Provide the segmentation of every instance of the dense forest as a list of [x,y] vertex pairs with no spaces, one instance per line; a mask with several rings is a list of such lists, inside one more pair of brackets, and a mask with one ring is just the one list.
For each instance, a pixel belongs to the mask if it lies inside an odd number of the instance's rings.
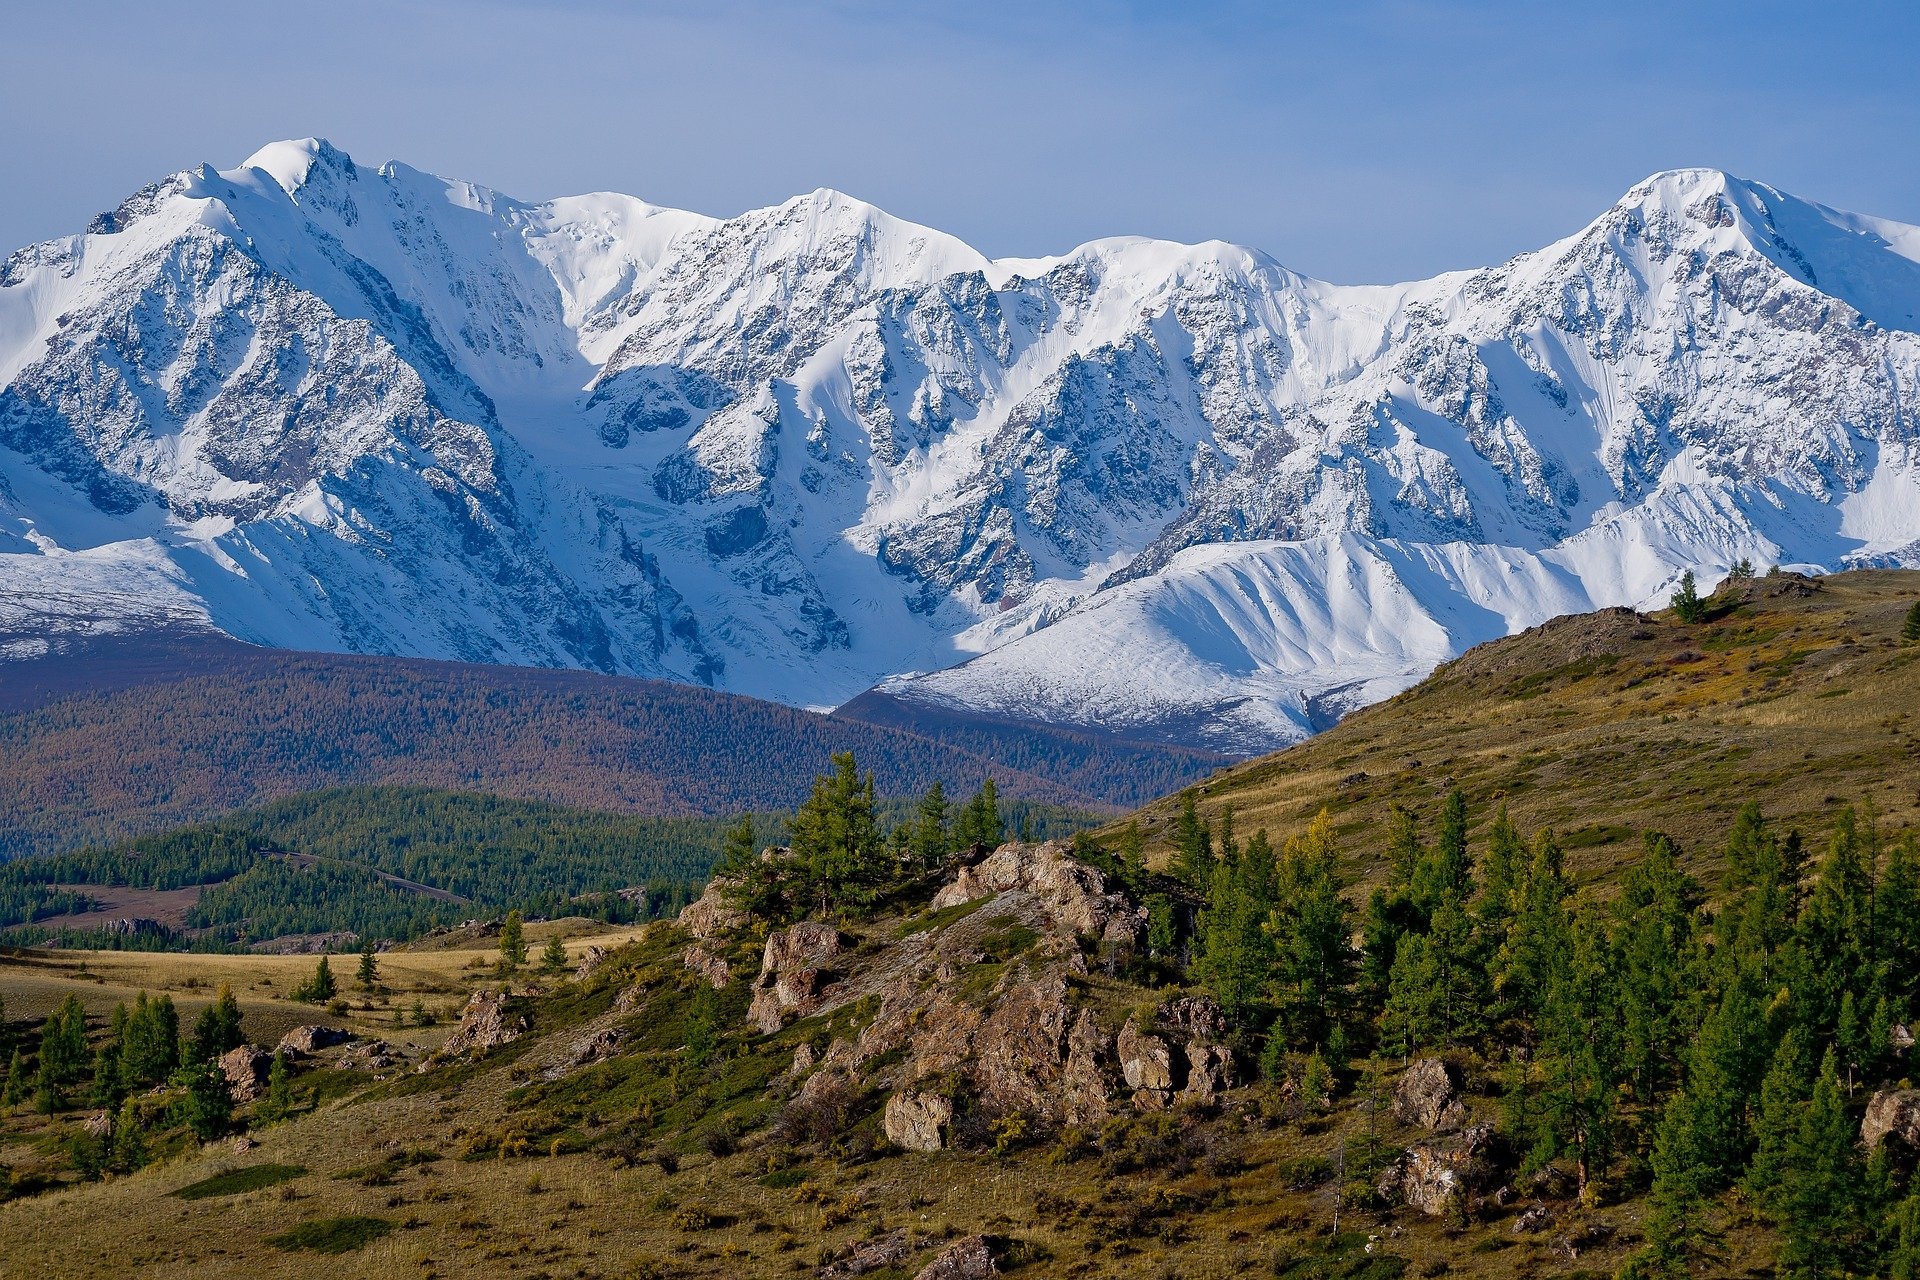
[[[1008,796],[1088,808],[1128,806],[1205,775],[1222,761],[1205,753],[1055,734],[1038,726],[954,745],[898,728],[838,718],[690,686],[590,674],[365,656],[286,653],[207,639],[155,658],[129,642],[10,666],[0,708],[0,855],[55,852],[197,822],[289,795],[341,785],[409,785],[475,791],[611,812],[690,816],[789,810],[804,798],[813,770],[834,751],[854,750],[874,769],[882,795],[912,795],[938,779],[971,790],[990,774]],[[75,689],[77,669],[94,675],[100,687]]]
[[[290,935],[343,931],[383,940],[410,940],[436,927],[517,910],[529,917],[576,915],[624,924],[675,912],[703,887],[737,822],[706,818],[661,818],[603,813],[495,796],[417,788],[340,788],[296,796],[203,825],[99,848],[0,864],[0,936],[12,943],[135,949],[220,947]],[[36,927],[36,923],[87,909],[87,885],[167,890],[196,885],[207,886],[185,916],[186,933],[153,927],[108,932],[78,926]],[[990,779],[979,793],[993,798],[993,830],[1044,838],[1085,828],[1096,815],[1023,799],[1001,800]],[[874,800],[881,830],[904,829],[916,820],[920,805],[911,799]],[[771,812],[746,819],[762,844],[786,840],[789,815]],[[389,878],[440,891],[438,896]]]

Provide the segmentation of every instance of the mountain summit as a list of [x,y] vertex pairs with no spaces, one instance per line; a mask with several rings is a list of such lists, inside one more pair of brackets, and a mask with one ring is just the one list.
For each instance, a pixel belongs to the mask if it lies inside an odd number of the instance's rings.
[[0,263],[0,652],[41,653],[64,634],[188,625],[274,646],[576,667],[697,682],[801,705],[835,705],[859,694],[1250,751],[1281,744],[1402,687],[1464,648],[1565,612],[1662,601],[1684,568],[1711,581],[1737,560],[1812,568],[1920,563],[1920,229],[1825,208],[1709,169],[1656,174],[1574,236],[1501,266],[1384,288],[1325,285],[1236,246],[1103,239],[1056,258],[990,261],[957,240],[825,189],[723,221],[605,193],[532,204],[391,163],[374,170],[313,139],[268,145],[235,170],[190,169],[140,191],[79,235],[23,249]]

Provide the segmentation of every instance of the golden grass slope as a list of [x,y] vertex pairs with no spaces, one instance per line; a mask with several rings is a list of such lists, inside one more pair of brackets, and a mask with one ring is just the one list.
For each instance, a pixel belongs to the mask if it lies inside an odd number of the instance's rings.
[[[1884,835],[1920,829],[1920,647],[1899,642],[1905,613],[1920,597],[1920,572],[1875,570],[1810,579],[1787,574],[1732,583],[1714,597],[1708,621],[1688,626],[1667,612],[1642,616],[1624,608],[1558,619],[1527,632],[1477,647],[1403,695],[1356,713],[1305,744],[1219,772],[1200,788],[1200,811],[1216,819],[1231,805],[1237,830],[1298,831],[1323,806],[1330,809],[1362,878],[1381,874],[1385,818],[1394,803],[1433,813],[1448,788],[1459,785],[1479,826],[1504,802],[1524,829],[1553,827],[1569,849],[1569,869],[1585,880],[1603,876],[1638,849],[1641,830],[1662,829],[1682,843],[1696,874],[1709,875],[1729,820],[1742,803],[1755,800],[1778,825],[1822,836],[1844,804],[1874,807]],[[1168,796],[1140,813],[1151,843],[1168,843],[1179,800]]]

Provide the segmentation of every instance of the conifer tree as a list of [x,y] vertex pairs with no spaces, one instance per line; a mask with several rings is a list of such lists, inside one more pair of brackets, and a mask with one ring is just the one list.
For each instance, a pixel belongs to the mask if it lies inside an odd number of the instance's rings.
[[1197,793],[1191,788],[1181,793],[1181,807],[1176,819],[1174,871],[1183,879],[1204,893],[1210,890],[1210,877],[1214,861],[1213,836],[1210,825],[1199,816],[1197,808]]
[[748,812],[726,831],[722,855],[713,875],[722,883],[725,895],[749,916],[778,927],[789,923],[804,911],[805,904],[798,901],[801,891],[795,879],[797,869],[793,859],[763,856],[752,815]]
[[293,1105],[290,1077],[286,1055],[283,1050],[276,1050],[269,1072],[267,1092],[255,1108],[255,1118],[263,1124],[271,1124],[287,1118],[291,1114]]
[[193,1036],[192,1055],[196,1060],[212,1060],[245,1043],[240,1011],[230,985],[223,983],[219,988],[215,1000],[197,1019]]
[[1651,1107],[1675,1078],[1689,1029],[1686,1016],[1694,953],[1694,913],[1700,896],[1698,884],[1680,870],[1676,847],[1663,835],[1648,833],[1642,858],[1623,874],[1620,894],[1613,906],[1613,937],[1618,956],[1618,987],[1624,1071],[1638,1101]]
[[1814,1072],[1809,1041],[1805,1028],[1791,1025],[1774,1053],[1762,1085],[1753,1122],[1754,1153],[1741,1185],[1744,1194],[1768,1219],[1777,1221],[1782,1211],[1781,1190],[1797,1137],[1800,1113],[1809,1095]]
[[1119,839],[1119,851],[1121,866],[1133,885],[1143,883],[1146,873],[1145,840],[1137,820],[1130,818]]
[[180,1037],[178,1014],[169,994],[151,1000],[144,991],[138,994],[127,1020],[118,1055],[122,1089],[131,1092],[165,1082],[179,1063]]
[[84,1077],[90,1058],[86,1035],[85,1014],[77,996],[69,994],[56,1008],[43,1025],[35,1084],[37,1107],[47,1113],[58,1108],[64,1090]]
[[1492,985],[1504,1013],[1530,1022],[1538,1018],[1553,983],[1571,954],[1571,929],[1565,902],[1568,892],[1563,870],[1563,857],[1550,832],[1541,832],[1536,838],[1526,871],[1514,893],[1515,912],[1508,925],[1506,941],[1494,959]]
[[1850,1265],[1862,1242],[1863,1224],[1860,1219],[1863,1182],[1854,1143],[1856,1130],[1846,1113],[1834,1055],[1828,1051],[1789,1150],[1779,1190],[1782,1229],[1781,1274],[1794,1280],[1822,1280],[1854,1273]]
[[910,841],[910,849],[918,865],[924,869],[934,869],[944,862],[951,850],[949,805],[941,782],[936,778],[918,803]]
[[[498,946],[502,965],[508,968],[516,968],[526,962],[527,954],[522,915],[518,909],[508,911],[502,926]],[[326,999],[324,995],[317,998]]]
[[1272,967],[1272,943],[1266,927],[1272,903],[1274,871],[1272,853],[1264,831],[1258,831],[1243,851],[1216,867],[1195,970],[1231,1021],[1242,1022],[1257,1002]]
[[548,974],[557,974],[565,968],[568,962],[568,953],[564,943],[558,934],[550,936],[542,952],[541,969]]
[[178,1117],[201,1142],[210,1142],[225,1133],[230,1123],[233,1103],[229,1084],[224,1072],[216,1062],[204,1062],[183,1067],[173,1076],[173,1082],[185,1088],[185,1097],[178,1107]]
[[1330,814],[1323,808],[1304,833],[1290,838],[1273,875],[1266,925],[1274,950],[1273,978],[1279,1027],[1293,1046],[1321,1050],[1333,1043],[1347,998],[1351,970],[1349,910],[1342,893],[1338,851]]
[[804,898],[807,906],[825,916],[831,907],[859,910],[872,902],[889,876],[886,849],[875,818],[872,774],[861,779],[853,754],[843,752],[832,756],[833,772],[816,778],[812,792],[795,815],[791,828],[792,859],[805,884]]
[[1494,956],[1505,942],[1507,926],[1514,909],[1514,891],[1525,872],[1528,857],[1524,842],[1503,803],[1487,832],[1487,851],[1480,868],[1481,887],[1475,905],[1476,929],[1486,953]]
[[31,1093],[30,1079],[21,1049],[16,1047],[11,1056],[3,1091],[0,1091],[0,1102],[9,1107],[15,1107],[27,1100]]
[[1910,608],[1905,616],[1901,633],[1901,639],[1904,644],[1911,644],[1920,643],[1920,601],[1916,601]]
[[1683,573],[1677,589],[1671,597],[1670,606],[1678,620],[1683,623],[1694,624],[1704,620],[1707,609],[1706,602],[1698,595],[1694,573],[1689,569]]
[[147,1163],[148,1154],[144,1131],[134,1099],[128,1098],[120,1105],[111,1136],[112,1160],[116,1167],[128,1171],[138,1170]]
[[373,938],[365,938],[360,949],[357,970],[357,981],[363,991],[372,991],[378,982],[378,957]]

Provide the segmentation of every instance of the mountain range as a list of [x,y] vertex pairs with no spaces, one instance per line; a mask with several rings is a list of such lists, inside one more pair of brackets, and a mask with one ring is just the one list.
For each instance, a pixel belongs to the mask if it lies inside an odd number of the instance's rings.
[[26,248],[0,262],[0,654],[28,659],[101,634],[206,629],[262,646],[583,669],[695,683],[799,706],[1026,720],[1246,755],[1284,745],[1403,688],[1468,647],[1565,613],[1663,603],[1685,569],[1709,586],[1740,561],[1810,570],[1920,564],[1920,228],[1835,210],[1709,169],[1656,174],[1571,237],[1497,267],[1393,286],[1337,286],[1302,277],[1250,248],[1109,238],[1052,258],[989,260],[960,241],[827,189],[723,220],[606,193],[531,203],[392,163],[374,169],[312,139],[268,145],[234,170],[189,169],[140,191],[78,235]]

